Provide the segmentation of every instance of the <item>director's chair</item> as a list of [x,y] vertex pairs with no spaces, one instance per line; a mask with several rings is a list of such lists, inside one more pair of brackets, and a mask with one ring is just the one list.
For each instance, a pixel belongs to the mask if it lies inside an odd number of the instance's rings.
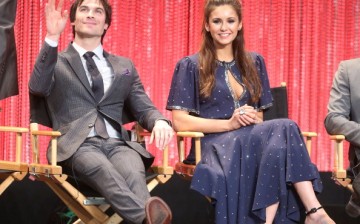
[[[58,165],[56,161],[57,149],[57,138],[62,134],[57,131],[39,130],[39,124],[49,127],[51,127],[51,121],[47,115],[47,109],[45,100],[30,94],[31,123],[30,126],[31,141],[33,152],[33,162],[29,166],[29,171],[32,178],[46,183],[57,195],[65,204],[68,208],[74,212],[79,219],[73,223],[97,223],[120,223],[123,219],[117,214],[111,214],[108,210],[110,206],[101,195],[93,195],[94,191],[91,192],[91,197],[86,197],[88,196],[74,186],[76,185],[71,183],[71,176],[64,173],[62,167]],[[163,164],[160,166],[152,167],[153,172],[147,178],[149,192],[160,183],[164,183],[169,180],[173,172],[173,168],[168,165],[168,147],[163,152]],[[49,164],[41,164],[39,161],[40,156],[39,143],[39,137],[46,136],[51,137],[51,149],[52,159]],[[138,142],[144,143],[144,136],[147,136],[151,134],[141,129],[137,124],[134,131]],[[132,117],[124,111],[124,124],[133,121]],[[44,108],[40,111],[39,113],[39,108]]]

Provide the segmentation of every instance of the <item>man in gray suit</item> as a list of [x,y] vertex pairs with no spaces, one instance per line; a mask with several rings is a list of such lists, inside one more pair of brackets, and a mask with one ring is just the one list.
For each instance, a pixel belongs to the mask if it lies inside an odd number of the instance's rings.
[[345,136],[347,141],[350,143],[349,154],[350,167],[352,168],[355,177],[352,184],[354,191],[349,202],[346,207],[346,211],[350,216],[355,217],[360,216],[360,174],[359,176],[360,167],[360,91],[359,87],[360,83],[360,58],[348,60],[341,62],[335,75],[330,93],[330,96],[328,106],[328,113],[325,119],[325,128],[329,134],[341,134]]
[[[69,14],[67,10],[62,10],[63,0],[56,7],[55,0],[49,0],[45,8],[47,33],[45,42],[39,54],[29,82],[30,93],[45,98],[53,129],[62,132],[58,142],[58,152],[57,159],[61,164],[74,170],[75,174],[99,192],[125,220],[131,223],[151,223],[155,224],[170,223],[172,216],[170,209],[160,198],[150,196],[146,186],[145,171],[153,161],[153,156],[137,143],[130,141],[122,123],[125,115],[123,111],[127,112],[146,129],[152,131],[150,142],[155,141],[158,148],[163,149],[169,142],[173,135],[173,131],[168,120],[155,108],[145,92],[137,72],[131,60],[110,54],[103,50],[102,40],[111,23],[111,7],[106,0],[76,0],[70,8],[70,19],[74,34],[74,40],[65,51],[58,53],[57,47],[60,36],[64,29]],[[48,152],[48,159],[51,159]]]

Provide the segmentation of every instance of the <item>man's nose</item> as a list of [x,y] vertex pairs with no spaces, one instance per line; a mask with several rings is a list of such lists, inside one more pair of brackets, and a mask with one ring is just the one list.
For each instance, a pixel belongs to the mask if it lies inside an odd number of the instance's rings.
[[88,13],[88,15],[86,16],[90,17],[94,17],[94,11],[93,10],[89,10]]

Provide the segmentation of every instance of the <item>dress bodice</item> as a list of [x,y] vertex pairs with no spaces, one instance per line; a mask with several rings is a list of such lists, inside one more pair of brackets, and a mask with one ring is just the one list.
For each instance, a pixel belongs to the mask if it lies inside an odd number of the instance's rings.
[[[262,94],[258,103],[251,103],[250,94],[243,83],[241,73],[236,64],[235,61],[229,62],[225,62],[217,61],[217,67],[215,73],[215,78],[216,82],[211,94],[208,98],[204,98],[200,97],[199,83],[198,54],[186,57],[179,61],[175,69],[171,87],[167,104],[167,109],[171,110],[174,109],[187,111],[193,114],[204,118],[223,119],[227,119],[231,117],[235,109],[246,104],[251,105],[257,109],[264,109],[270,107],[272,104],[272,99],[266,67],[262,57],[258,54],[252,53],[254,60],[262,86]],[[243,86],[243,91],[240,97],[237,98],[229,82],[229,78],[226,74],[227,69],[233,76],[238,83]]]

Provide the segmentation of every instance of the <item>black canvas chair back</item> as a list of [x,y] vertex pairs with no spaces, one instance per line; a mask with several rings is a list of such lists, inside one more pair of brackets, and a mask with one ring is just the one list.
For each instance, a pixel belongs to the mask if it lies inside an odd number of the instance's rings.
[[282,84],[281,86],[271,88],[271,92],[273,97],[273,106],[264,111],[264,120],[268,120],[280,118],[288,118],[288,103],[287,90],[286,85]]

